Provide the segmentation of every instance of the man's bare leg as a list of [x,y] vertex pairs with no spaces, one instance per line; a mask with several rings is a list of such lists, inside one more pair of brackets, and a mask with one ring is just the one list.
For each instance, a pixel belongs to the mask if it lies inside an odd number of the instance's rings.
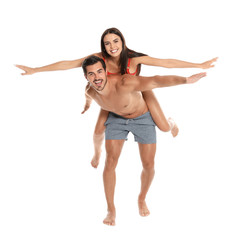
[[150,213],[145,201],[147,193],[149,189],[155,174],[154,165],[154,161],[156,150],[156,144],[143,144],[139,143],[139,148],[143,169],[141,175],[141,191],[138,198],[139,214],[142,216],[148,216]]
[[108,116],[108,112],[102,109],[101,109],[99,114],[95,128],[93,137],[94,149],[94,155],[91,162],[91,164],[95,169],[98,166],[102,150],[101,148],[104,138],[105,127],[104,124],[106,121]]
[[115,225],[116,211],[114,203],[114,195],[116,180],[116,175],[115,171],[121,151],[125,140],[106,140],[106,145],[105,143],[106,149],[106,155],[107,153],[106,159],[105,166],[103,174],[104,186],[105,194],[107,202],[107,210],[108,212],[106,217],[103,222],[105,224],[113,226]]

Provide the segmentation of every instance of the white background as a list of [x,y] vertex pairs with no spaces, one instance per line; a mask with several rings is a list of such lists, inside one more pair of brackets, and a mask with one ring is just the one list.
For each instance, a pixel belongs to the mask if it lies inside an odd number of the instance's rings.
[[[244,22],[242,1],[219,1],[215,0],[197,1],[190,0],[182,1],[78,1],[50,1],[10,0],[0,4],[1,43],[0,48],[1,55],[0,104],[0,236],[0,240],[35,239],[73,239],[177,239],[244,239],[243,150],[243,70],[243,22]],[[117,169],[116,203],[117,209],[117,227],[103,226],[102,221],[106,214],[106,204],[103,190],[102,175],[105,155],[103,151],[100,167],[96,171],[89,165],[93,153],[92,135],[99,109],[95,102],[85,115],[80,114],[84,104],[84,90],[86,83],[81,69],[41,73],[28,76],[20,76],[21,71],[13,65],[20,64],[35,67],[45,65],[62,60],[73,60],[100,51],[100,36],[108,27],[117,27],[124,34],[128,48],[159,58],[172,58],[195,62],[201,62],[219,56],[215,68],[207,70],[208,76],[194,85],[154,90],[166,115],[174,118],[180,129],[179,137],[173,139],[169,133],[158,132],[158,139],[156,161],[156,175],[147,199],[151,215],[145,219],[139,216],[137,206],[137,198],[139,191],[141,166],[137,145],[131,136],[125,145]],[[141,76],[174,74],[186,76],[203,71],[199,69],[168,69],[143,66]]]

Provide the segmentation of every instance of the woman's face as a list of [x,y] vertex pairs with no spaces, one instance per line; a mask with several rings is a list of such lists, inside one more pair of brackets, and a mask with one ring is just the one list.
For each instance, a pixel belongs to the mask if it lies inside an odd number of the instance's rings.
[[105,35],[104,40],[103,39],[106,52],[112,57],[115,57],[120,56],[120,55],[122,51],[122,42],[121,38],[117,35],[112,33],[108,33],[110,34]]

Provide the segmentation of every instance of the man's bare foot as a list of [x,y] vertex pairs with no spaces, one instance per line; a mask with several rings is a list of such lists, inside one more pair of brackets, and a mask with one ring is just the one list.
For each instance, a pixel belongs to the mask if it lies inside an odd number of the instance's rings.
[[106,217],[103,221],[104,224],[111,226],[115,226],[115,220],[116,216],[115,211],[108,211],[108,213]]
[[98,167],[101,154],[101,152],[96,154],[95,154],[91,162],[91,165],[95,168],[97,168]]
[[147,207],[145,200],[142,201],[138,200],[139,214],[143,217],[148,216],[150,213],[149,209]]
[[177,136],[179,132],[179,128],[178,127],[172,118],[169,118],[168,121],[171,128],[171,133],[173,137],[176,137]]

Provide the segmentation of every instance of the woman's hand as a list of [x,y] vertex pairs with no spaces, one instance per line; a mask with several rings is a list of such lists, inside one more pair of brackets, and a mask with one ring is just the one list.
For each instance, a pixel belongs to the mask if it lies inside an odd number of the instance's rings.
[[216,65],[212,65],[213,63],[217,61],[218,57],[217,57],[215,58],[214,58],[208,61],[202,63],[201,66],[202,69],[206,69],[214,67]]
[[26,72],[20,74],[23,75],[30,75],[35,73],[35,69],[34,68],[26,67],[28,66],[18,65],[14,65],[17,67]]

